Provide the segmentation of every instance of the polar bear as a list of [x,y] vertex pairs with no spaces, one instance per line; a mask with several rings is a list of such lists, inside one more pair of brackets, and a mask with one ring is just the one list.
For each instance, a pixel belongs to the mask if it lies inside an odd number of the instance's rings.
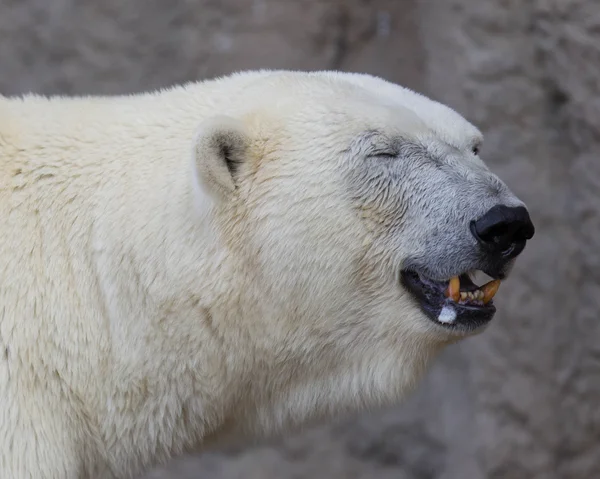
[[[332,72],[253,71],[133,96],[101,97],[0,97],[0,272],[0,478],[130,478],[177,455],[231,439],[274,434],[319,420],[395,402],[407,393],[443,346],[483,330],[495,313],[492,296],[535,231],[525,206],[477,156],[483,138],[479,130],[450,108],[400,86],[369,75]],[[483,271],[493,279],[481,288],[470,279],[475,271]]]

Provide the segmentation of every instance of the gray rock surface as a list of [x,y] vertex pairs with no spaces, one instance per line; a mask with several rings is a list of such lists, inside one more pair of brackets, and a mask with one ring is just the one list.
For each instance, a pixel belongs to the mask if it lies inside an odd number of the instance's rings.
[[183,458],[148,474],[145,479],[329,478],[472,479],[493,478],[588,479],[600,477],[600,165],[600,4],[595,0],[174,0],[121,1],[117,0],[0,0],[0,93],[117,93],[134,92],[249,68],[340,69],[373,73],[427,93],[451,105],[485,130],[487,140],[482,153],[488,162],[529,205],[539,231],[517,266],[514,276],[500,291],[498,318],[485,334],[448,349],[415,393],[397,408],[347,420],[254,447]]

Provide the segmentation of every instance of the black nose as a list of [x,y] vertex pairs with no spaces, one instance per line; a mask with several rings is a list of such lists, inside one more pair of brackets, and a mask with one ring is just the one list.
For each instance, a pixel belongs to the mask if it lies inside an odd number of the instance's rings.
[[528,212],[526,208],[522,206],[516,207],[510,207],[503,205],[497,205],[493,207],[479,219],[471,222],[471,230],[476,239],[484,246],[490,249],[495,253],[500,253],[505,257],[515,257],[522,251],[525,246],[526,241],[533,237],[535,229]]

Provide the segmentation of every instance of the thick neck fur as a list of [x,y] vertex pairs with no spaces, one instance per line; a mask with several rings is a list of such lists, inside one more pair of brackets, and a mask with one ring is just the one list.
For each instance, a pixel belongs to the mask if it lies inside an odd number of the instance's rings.
[[[0,158],[17,158],[10,164],[0,163],[5,191],[12,190],[12,201],[1,201],[0,205],[20,204],[8,227],[2,245],[14,243],[15,251],[1,255],[14,261],[1,265],[4,274],[18,278],[17,268],[39,269],[63,272],[60,282],[48,277],[44,285],[12,285],[37,298],[49,297],[48,287],[58,290],[62,303],[49,305],[49,310],[25,311],[22,306],[33,301],[11,304],[14,294],[2,299],[8,315],[32,318],[21,330],[3,331],[3,337],[11,339],[11,355],[29,357],[32,347],[57,352],[33,367],[42,381],[57,381],[80,398],[72,415],[86,418],[87,430],[72,433],[90,448],[100,448],[109,468],[137,473],[146,466],[203,444],[204,437],[220,427],[241,374],[245,356],[242,341],[235,357],[229,354],[219,329],[221,301],[235,301],[235,286],[222,281],[232,264],[224,249],[216,245],[208,215],[210,205],[195,197],[189,163],[193,134],[203,116],[212,113],[199,103],[197,92],[179,89],[141,101],[135,97],[117,102],[107,99],[48,100],[41,98],[1,101]],[[73,139],[70,150],[52,142],[54,124],[58,143],[65,128],[70,128]],[[136,137],[128,127],[145,120],[148,137]],[[39,249],[30,251],[20,238],[41,238]],[[199,114],[178,114],[180,108],[198,109]],[[94,310],[81,310],[79,304],[95,305]],[[21,157],[13,152],[21,149],[30,155]],[[32,338],[29,331],[36,331],[40,337]],[[102,123],[97,118],[112,119]],[[129,463],[136,456],[140,462]]]

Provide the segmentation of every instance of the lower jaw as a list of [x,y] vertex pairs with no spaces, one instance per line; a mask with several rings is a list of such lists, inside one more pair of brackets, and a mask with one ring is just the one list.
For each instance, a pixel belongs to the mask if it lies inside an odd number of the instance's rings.
[[425,304],[420,305],[422,312],[433,322],[442,327],[454,330],[473,331],[481,328],[489,323],[494,317],[496,310],[495,306],[492,304],[482,307],[463,305],[456,303],[451,300],[446,300],[440,306],[436,306]]

